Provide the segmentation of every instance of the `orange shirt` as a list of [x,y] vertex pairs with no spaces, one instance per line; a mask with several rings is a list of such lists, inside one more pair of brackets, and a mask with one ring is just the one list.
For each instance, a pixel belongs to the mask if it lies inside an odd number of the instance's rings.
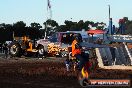
[[77,54],[81,54],[81,50],[80,49],[76,49],[75,46],[76,43],[78,43],[75,39],[72,43],[72,56],[75,56]]

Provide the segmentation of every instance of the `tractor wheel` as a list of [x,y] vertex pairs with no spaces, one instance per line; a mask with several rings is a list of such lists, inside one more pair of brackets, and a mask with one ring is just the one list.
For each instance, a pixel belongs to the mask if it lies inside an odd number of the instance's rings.
[[12,43],[10,46],[9,52],[11,56],[16,57],[21,57],[22,53],[22,51],[21,46],[17,43]]
[[41,57],[45,57],[46,56],[46,52],[43,46],[40,46],[38,49],[38,56]]

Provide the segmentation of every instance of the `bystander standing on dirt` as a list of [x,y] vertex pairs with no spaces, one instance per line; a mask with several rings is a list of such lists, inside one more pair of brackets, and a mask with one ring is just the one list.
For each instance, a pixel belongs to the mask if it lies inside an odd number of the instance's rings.
[[0,53],[2,53],[2,43],[0,43]]
[[69,71],[70,71],[70,68],[71,62],[68,58],[65,60],[66,70]]
[[5,55],[6,60],[8,56],[8,44],[6,42],[3,46],[4,53]]

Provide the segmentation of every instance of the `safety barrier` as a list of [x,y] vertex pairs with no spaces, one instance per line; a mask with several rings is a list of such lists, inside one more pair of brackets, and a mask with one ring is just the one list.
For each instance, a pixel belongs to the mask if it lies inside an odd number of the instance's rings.
[[[99,67],[110,66],[114,65],[118,65],[122,66],[120,65],[128,66],[132,65],[132,56],[130,51],[126,45],[124,44],[120,47],[115,46],[117,47],[113,47],[114,49],[114,53],[112,52],[110,48],[96,48],[96,54],[98,58],[99,66]],[[113,59],[113,53],[115,55]],[[106,66],[106,60],[108,62]]]

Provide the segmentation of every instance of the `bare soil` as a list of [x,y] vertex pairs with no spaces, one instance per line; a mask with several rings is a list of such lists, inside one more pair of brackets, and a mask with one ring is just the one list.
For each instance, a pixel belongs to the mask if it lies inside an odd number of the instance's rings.
[[[34,59],[19,59],[15,60],[11,59],[10,60],[4,59],[0,59],[0,88],[82,88],[79,84],[77,78],[77,72],[76,72],[72,70],[68,72],[66,71],[64,61],[63,59],[55,59],[55,58],[53,59],[40,60]],[[131,73],[132,75],[132,70],[119,70],[113,69],[115,70],[107,69],[109,70],[103,69],[98,68],[96,71],[91,73],[91,79],[101,79],[99,78],[107,79],[105,78],[110,79],[116,78],[123,79],[130,78]],[[113,86],[112,88],[114,88]],[[123,86],[122,88],[124,88]]]

